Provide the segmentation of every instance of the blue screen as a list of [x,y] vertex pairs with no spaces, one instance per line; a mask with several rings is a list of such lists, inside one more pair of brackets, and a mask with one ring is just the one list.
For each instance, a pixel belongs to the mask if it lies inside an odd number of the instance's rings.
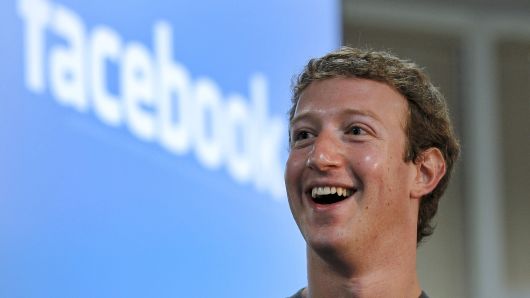
[[290,104],[292,78],[310,58],[321,55],[339,45],[339,10],[337,1],[116,1],[18,0],[1,2],[0,8],[0,297],[286,297],[305,285],[305,244],[290,214],[283,182],[284,165],[288,153],[287,114]]

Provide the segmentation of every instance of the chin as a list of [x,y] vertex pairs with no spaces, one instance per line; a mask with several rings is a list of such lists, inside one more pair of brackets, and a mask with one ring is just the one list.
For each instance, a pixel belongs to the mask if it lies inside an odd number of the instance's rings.
[[341,239],[335,238],[329,239],[318,238],[320,239],[311,239],[311,241],[307,241],[308,250],[307,254],[308,258],[308,262],[315,264],[316,263],[324,263],[332,267],[334,271],[346,277],[351,276],[355,269],[351,265],[351,256],[352,250],[351,241],[347,241],[343,238]]
[[349,237],[353,234],[351,230],[347,231],[343,231],[339,229],[320,229],[314,233],[306,233],[305,238],[306,242],[309,248],[313,250],[320,255],[339,255],[345,252],[351,251],[351,249],[353,242]]

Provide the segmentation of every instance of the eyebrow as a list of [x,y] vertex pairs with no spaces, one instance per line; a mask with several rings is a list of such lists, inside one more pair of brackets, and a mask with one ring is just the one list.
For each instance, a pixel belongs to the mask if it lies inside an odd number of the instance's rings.
[[[381,121],[380,117],[376,115],[376,114],[370,111],[354,109],[350,108],[342,109],[339,113],[340,116],[357,115],[371,118],[379,122],[381,122]],[[311,119],[315,117],[317,113],[312,111],[308,111],[294,116],[290,122],[290,125],[294,124],[293,123],[301,121],[305,119]]]

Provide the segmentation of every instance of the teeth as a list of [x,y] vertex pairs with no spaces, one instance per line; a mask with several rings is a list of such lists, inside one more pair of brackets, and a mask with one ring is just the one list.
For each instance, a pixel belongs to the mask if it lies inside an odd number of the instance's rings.
[[331,187],[324,187],[324,195],[329,195],[331,193],[330,188]]
[[324,195],[335,194],[335,193],[340,196],[348,197],[352,194],[352,190],[340,187],[328,186],[324,187],[314,187],[311,191],[311,195],[314,199],[318,196]]

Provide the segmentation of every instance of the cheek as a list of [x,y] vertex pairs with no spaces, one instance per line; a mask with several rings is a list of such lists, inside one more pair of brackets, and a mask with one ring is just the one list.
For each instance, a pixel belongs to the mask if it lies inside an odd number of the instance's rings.
[[286,163],[285,174],[284,178],[286,187],[288,194],[296,189],[300,184],[298,182],[301,178],[302,173],[305,166],[306,160],[301,152],[294,152],[292,151],[289,155]]
[[362,183],[372,183],[376,181],[380,181],[383,177],[384,171],[383,167],[386,163],[384,159],[386,155],[380,150],[376,150],[376,148],[364,148],[366,149],[353,154],[356,156],[356,166],[355,171]]
[[393,155],[383,148],[369,148],[372,150],[364,150],[362,154],[358,156],[356,167],[356,173],[361,182],[361,186],[366,196],[370,198],[368,204],[383,204],[388,207],[393,204],[391,198],[395,197],[399,191],[400,177],[399,160]]
[[365,170],[363,171],[371,172],[375,173],[375,172],[379,171],[381,163],[381,157],[377,154],[373,152],[369,152],[369,153],[363,156],[359,163],[359,165]]
[[284,177],[288,200],[289,206],[294,219],[296,223],[300,229],[305,238],[303,227],[305,225],[301,223],[304,222],[302,212],[302,204],[301,195],[302,191],[301,186],[301,181],[305,166],[306,158],[304,158],[304,154],[300,152],[291,151],[288,157],[286,164],[285,173]]

